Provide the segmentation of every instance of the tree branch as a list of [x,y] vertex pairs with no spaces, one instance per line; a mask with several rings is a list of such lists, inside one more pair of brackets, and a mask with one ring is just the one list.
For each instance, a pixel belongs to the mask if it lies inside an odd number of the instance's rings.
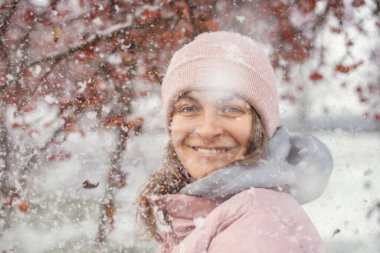
[[[32,154],[27,163],[20,171],[19,180],[18,180],[20,184],[24,189],[26,185],[26,174],[29,169],[37,162],[38,155],[47,150],[47,149],[54,139],[58,137],[70,123],[71,124],[73,123],[71,122],[66,121],[61,127],[57,128],[49,139],[50,140],[46,141],[44,145],[38,149],[33,149]],[[80,106],[79,105],[73,113],[77,118],[74,120],[78,120],[80,113],[84,108],[85,107]],[[60,116],[64,110],[62,108],[59,114]]]
[[[163,20],[159,20],[158,22],[157,20],[148,24],[132,26],[129,24],[122,26],[119,28],[109,33],[99,32],[92,36],[89,40],[84,43],[68,49],[67,51],[63,52],[34,61],[30,62],[27,67],[28,68],[37,64],[41,64],[47,61],[52,60],[56,58],[63,58],[73,54],[74,53],[84,48],[91,46],[100,41],[106,40],[107,39],[111,37],[119,35],[131,30],[141,30],[149,28],[153,25],[165,22]],[[166,22],[169,20],[165,20]]]
[[[0,43],[2,44],[2,36],[6,33],[8,26],[10,18],[11,18],[16,11],[19,0],[13,0],[11,7],[9,11],[6,16],[5,16],[3,20],[3,24],[0,27]],[[4,45],[0,45],[2,46]]]
[[48,61],[56,60],[59,61],[67,57],[72,55],[78,51],[85,48],[93,45],[100,41],[105,40],[113,36],[119,35],[131,30],[142,30],[150,28],[153,25],[170,22],[171,18],[163,20],[156,20],[150,23],[142,25],[131,26],[130,24],[120,26],[120,27],[108,33],[100,32],[92,36],[89,40],[82,44],[70,48],[66,51],[50,56],[37,60],[33,61],[26,65],[23,65],[18,72],[17,75],[18,78],[16,78],[9,83],[12,84],[17,81],[20,77],[22,72],[27,69],[38,64],[42,64]]
[[122,157],[123,152],[126,150],[126,146],[128,137],[128,130],[124,131],[120,125],[118,128],[118,136],[119,138],[118,143],[111,157],[111,167],[107,178],[107,182],[105,195],[102,201],[101,210],[96,241],[100,247],[104,243],[106,239],[108,234],[107,230],[111,230],[113,227],[114,218],[114,214],[116,210],[115,203],[115,187],[120,179],[119,177],[123,174],[121,169]]
[[[7,192],[7,173],[9,170],[9,163],[8,159],[9,153],[8,132],[7,127],[6,128],[4,117],[0,115],[0,163],[0,186],[1,184],[0,190],[3,196],[5,196]],[[0,114],[4,113],[4,111],[3,110]]]
[[10,207],[7,202],[10,201],[11,196],[11,191],[8,180],[9,180],[8,174],[11,171],[9,161],[9,156],[10,152],[9,148],[8,133],[7,127],[5,124],[5,117],[4,112],[5,114],[4,106],[1,106],[0,109],[0,187],[0,195],[2,200],[4,200],[0,204],[1,208],[0,209],[0,235],[9,225],[9,209]]
[[[27,48],[29,45],[30,41],[29,37],[35,26],[41,18],[45,16],[48,12],[48,9],[38,15],[34,20],[32,24],[28,27],[26,32],[22,39],[21,38],[18,48],[19,50],[20,48],[23,54],[21,58],[21,62],[16,63],[18,68],[20,69],[16,74],[14,79],[7,84],[12,85],[16,83],[16,87],[18,82],[18,81],[21,77],[24,70],[28,68],[24,66],[28,57],[26,53],[27,52]],[[60,0],[52,0],[50,5],[49,7],[50,9],[57,5],[59,1]],[[10,61],[8,61],[8,73],[11,73],[11,68]],[[0,88],[3,88],[8,85],[5,84]],[[21,89],[15,88],[16,92]],[[20,104],[18,103],[17,107],[20,107]]]
[[191,20],[189,20],[192,26],[193,30],[193,34],[192,39],[197,35],[200,33],[198,26],[196,26],[194,17],[193,8],[191,5],[189,0],[185,0],[187,1],[183,1],[186,3],[189,13],[189,19]]

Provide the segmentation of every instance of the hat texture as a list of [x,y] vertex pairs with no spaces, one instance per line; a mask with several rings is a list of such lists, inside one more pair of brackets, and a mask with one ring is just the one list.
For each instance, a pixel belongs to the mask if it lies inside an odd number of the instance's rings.
[[192,90],[211,89],[217,89],[230,91],[238,95],[244,99],[253,107],[260,117],[264,126],[267,136],[271,137],[275,131],[279,123],[279,101],[276,84],[275,74],[268,58],[263,50],[258,44],[248,37],[236,33],[221,31],[200,34],[191,42],[184,46],[175,53],[172,58],[162,84],[161,92],[165,121],[166,119],[166,129],[168,129],[173,111],[174,104],[179,97],[187,92]]

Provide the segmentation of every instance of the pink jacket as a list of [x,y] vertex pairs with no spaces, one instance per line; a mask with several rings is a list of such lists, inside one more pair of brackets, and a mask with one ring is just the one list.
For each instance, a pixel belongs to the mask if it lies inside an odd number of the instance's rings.
[[161,196],[155,202],[156,210],[166,211],[171,220],[171,228],[166,230],[164,237],[164,241],[160,247],[159,252],[164,253],[258,253],[325,253],[320,236],[311,221],[298,203],[288,194],[266,189],[256,188],[243,191],[222,203],[194,196],[182,194],[170,194]]

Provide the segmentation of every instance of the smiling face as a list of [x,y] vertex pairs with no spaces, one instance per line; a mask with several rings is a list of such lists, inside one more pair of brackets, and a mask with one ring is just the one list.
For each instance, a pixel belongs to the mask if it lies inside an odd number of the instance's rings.
[[226,91],[204,90],[188,92],[176,102],[170,128],[170,135],[172,143],[179,159],[184,167],[193,178],[198,179],[203,177],[218,169],[243,158],[248,148],[250,142],[253,124],[253,116],[251,107],[246,101],[238,96]]

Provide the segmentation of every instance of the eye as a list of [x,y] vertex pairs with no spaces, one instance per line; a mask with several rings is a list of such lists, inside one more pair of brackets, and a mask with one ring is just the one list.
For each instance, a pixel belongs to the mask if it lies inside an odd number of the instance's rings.
[[244,114],[245,111],[241,108],[237,106],[226,106],[222,108],[222,113],[232,116],[237,116],[243,114]]
[[198,112],[199,111],[197,107],[194,105],[184,105],[178,108],[178,112],[186,116],[191,116]]

